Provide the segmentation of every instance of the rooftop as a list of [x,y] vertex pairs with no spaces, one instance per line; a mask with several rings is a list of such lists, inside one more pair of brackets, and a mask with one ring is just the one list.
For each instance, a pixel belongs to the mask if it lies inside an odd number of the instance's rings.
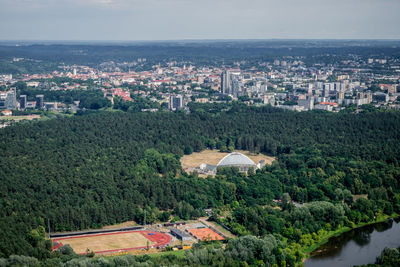
[[233,152],[233,153],[227,155],[223,158],[220,161],[217,166],[218,167],[223,166],[242,165],[247,165],[256,166],[256,165],[253,160],[246,156],[241,153],[237,152]]

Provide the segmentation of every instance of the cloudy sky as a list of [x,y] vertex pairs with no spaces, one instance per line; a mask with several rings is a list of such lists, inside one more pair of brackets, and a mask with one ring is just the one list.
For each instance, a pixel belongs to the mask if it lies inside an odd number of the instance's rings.
[[0,0],[0,40],[154,40],[199,39],[258,39],[281,38],[307,39],[311,38],[352,39],[400,39],[400,0]]

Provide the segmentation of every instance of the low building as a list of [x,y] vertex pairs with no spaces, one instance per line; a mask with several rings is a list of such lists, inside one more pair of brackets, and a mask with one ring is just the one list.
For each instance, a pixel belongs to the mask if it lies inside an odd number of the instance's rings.
[[333,110],[333,107],[330,105],[318,104],[314,106],[315,111],[316,110],[320,110],[331,111]]
[[302,107],[306,110],[313,110],[314,106],[314,99],[312,98],[308,99],[299,99],[298,101],[298,105]]
[[5,110],[1,111],[2,115],[7,116],[11,116],[12,115],[12,111],[10,110]]
[[205,163],[201,163],[200,166],[200,170],[206,173],[210,172],[211,173],[216,173],[216,169],[217,167],[213,165]]
[[25,107],[25,109],[32,109],[36,108],[36,101],[27,101]]
[[184,241],[188,241],[192,240],[191,236],[180,230],[176,228],[171,228],[170,230],[170,234],[174,236],[178,239]]
[[58,103],[56,102],[45,102],[44,105],[45,109],[50,110],[57,110],[58,108]]
[[381,102],[388,103],[389,101],[389,95],[384,93],[376,92],[378,93],[374,93],[372,97],[373,97],[373,100],[377,102]]
[[331,111],[334,109],[332,108],[336,108],[340,105],[338,103],[332,102],[322,102],[314,106],[314,109],[318,110],[322,110]]

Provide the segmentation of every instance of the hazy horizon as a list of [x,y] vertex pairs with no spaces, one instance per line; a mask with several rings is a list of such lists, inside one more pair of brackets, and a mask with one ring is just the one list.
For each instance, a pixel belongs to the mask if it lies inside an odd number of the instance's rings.
[[38,40],[30,39],[24,40],[0,40],[0,45],[11,46],[38,45],[126,45],[164,44],[174,44],[179,45],[192,44],[235,43],[252,43],[269,44],[273,45],[275,43],[287,43],[287,45],[293,44],[297,42],[310,43],[312,44],[313,42],[322,44],[344,44],[348,42],[349,44],[362,45],[364,42],[366,45],[383,43],[384,44],[391,44],[400,45],[400,39],[300,39],[276,38],[274,39],[181,39],[159,40]]
[[305,40],[396,40],[400,39],[400,18],[397,13],[400,8],[400,1],[394,0],[283,0],[253,0],[249,1],[229,0],[204,1],[184,0],[91,0],[84,1],[71,0],[0,0],[0,41],[95,41],[99,42],[112,41],[162,41],[205,40],[268,40],[272,39]]

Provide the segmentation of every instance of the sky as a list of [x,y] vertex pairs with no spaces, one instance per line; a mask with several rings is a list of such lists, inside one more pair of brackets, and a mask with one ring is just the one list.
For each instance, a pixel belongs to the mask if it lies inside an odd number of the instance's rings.
[[231,39],[400,39],[400,0],[0,0],[0,40],[68,40],[72,41],[87,40],[116,41],[155,40]]

